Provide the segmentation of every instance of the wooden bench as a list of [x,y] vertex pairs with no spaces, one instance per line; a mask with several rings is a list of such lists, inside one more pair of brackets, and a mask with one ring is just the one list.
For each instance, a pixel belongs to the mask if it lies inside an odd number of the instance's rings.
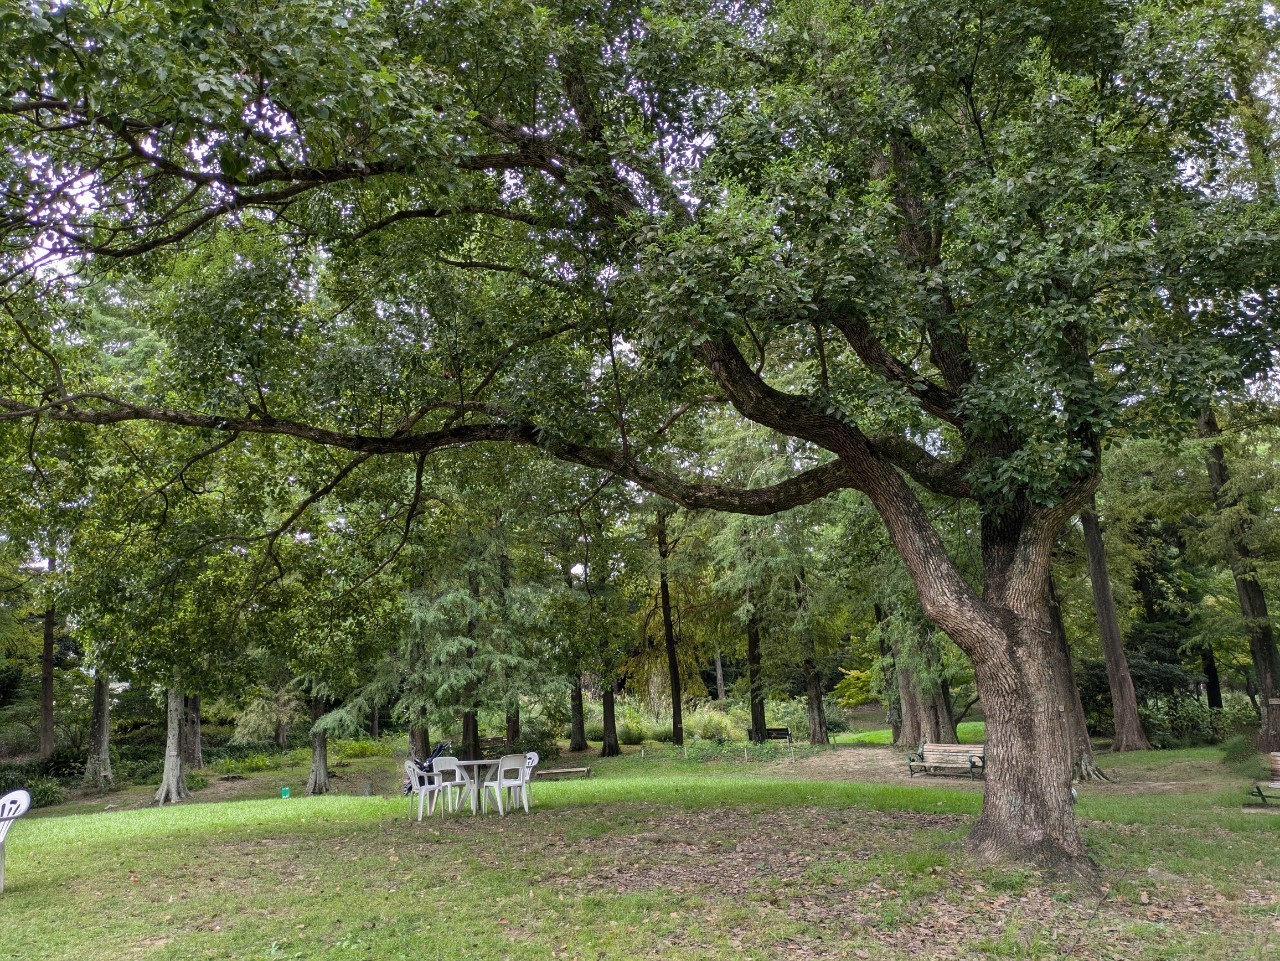
[[542,769],[534,771],[533,777],[538,778],[556,777],[578,775],[589,778],[591,767],[586,767],[563,768],[553,769]]
[[[792,743],[792,736],[789,728],[784,727],[778,728],[773,728],[765,727],[763,741],[774,740],[784,740],[789,743]],[[752,741],[756,741],[752,729],[748,729],[747,734],[748,739]]]
[[954,744],[922,743],[917,751],[907,753],[909,776],[919,773],[933,774],[954,770],[967,773],[971,780],[980,774],[985,774],[985,744],[958,745]]

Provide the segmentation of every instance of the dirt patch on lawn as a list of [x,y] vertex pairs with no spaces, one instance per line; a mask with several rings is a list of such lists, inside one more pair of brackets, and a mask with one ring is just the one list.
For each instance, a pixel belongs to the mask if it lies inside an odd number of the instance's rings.
[[765,766],[765,770],[789,777],[818,780],[840,780],[870,783],[895,783],[981,790],[982,780],[971,781],[966,775],[909,775],[904,751],[898,748],[866,745],[837,747],[793,760],[782,760]]

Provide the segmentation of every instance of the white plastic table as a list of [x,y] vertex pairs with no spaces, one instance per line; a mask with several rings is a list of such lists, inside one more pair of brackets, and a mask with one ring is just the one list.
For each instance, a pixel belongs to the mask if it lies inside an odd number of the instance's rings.
[[467,785],[467,790],[470,800],[472,815],[476,814],[478,809],[479,793],[488,769],[496,769],[499,763],[499,759],[486,760],[458,761],[457,766]]

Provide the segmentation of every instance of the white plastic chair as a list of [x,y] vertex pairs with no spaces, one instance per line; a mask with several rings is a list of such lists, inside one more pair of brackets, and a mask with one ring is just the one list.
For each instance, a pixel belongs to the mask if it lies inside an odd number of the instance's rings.
[[528,813],[531,796],[531,787],[533,771],[540,760],[539,753],[531,751],[526,754],[526,761],[523,776],[523,782],[519,791],[526,813]]
[[30,808],[31,800],[30,794],[25,789],[18,789],[0,797],[0,893],[4,888],[4,882],[5,854],[4,841],[12,822],[25,813]]
[[446,803],[444,809],[455,813],[458,809],[460,796],[463,792],[468,790],[467,780],[462,771],[458,766],[458,758],[453,756],[442,756],[436,758],[433,763],[433,770],[438,776],[439,786],[443,797]]
[[492,793],[501,815],[505,815],[502,799],[502,791],[511,791],[514,803],[515,792],[519,791],[524,782],[527,757],[521,754],[505,755],[500,759],[494,774],[483,783],[484,790],[482,802],[483,809],[487,812],[489,795]]
[[404,769],[412,791],[418,795],[418,820],[422,821],[425,803],[427,816],[432,814],[438,801],[441,788],[441,781],[435,774],[424,771],[412,760],[405,760]]

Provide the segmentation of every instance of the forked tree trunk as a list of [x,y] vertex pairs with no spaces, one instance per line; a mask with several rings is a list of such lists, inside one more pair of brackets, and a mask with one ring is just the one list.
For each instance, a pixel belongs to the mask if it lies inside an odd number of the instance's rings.
[[307,795],[317,795],[328,793],[330,786],[327,764],[327,733],[316,729],[315,724],[326,712],[326,704],[324,698],[314,695],[311,702],[311,712],[312,728],[311,733],[312,761],[306,789]]
[[621,751],[617,733],[615,707],[615,696],[613,682],[610,681],[604,685],[602,700],[603,740],[600,757],[611,757],[620,755]]
[[[931,637],[922,629],[919,636],[906,646],[901,640],[893,643],[893,655],[901,712],[901,743],[914,749],[922,742],[954,744],[958,742],[955,725],[945,687],[939,677],[941,670],[940,656]],[[927,675],[923,677],[913,665],[921,665]]]
[[1069,643],[1054,582],[1051,575],[1048,582],[1049,592],[1049,613],[1053,631],[1061,657],[1065,663],[1065,673],[1069,679],[1071,690],[1064,693],[1064,702],[1073,750],[1072,756],[1074,776],[1078,781],[1107,779],[1098,768],[1089,735],[1084,711],[1071,659]]
[[200,721],[200,695],[187,695],[184,700],[183,728],[181,740],[184,766],[188,770],[196,770],[203,767],[202,736]]
[[747,649],[750,711],[751,721],[751,740],[761,744],[765,739],[767,723],[761,671],[760,632],[758,617],[752,612],[747,623]]
[[[54,607],[50,606],[43,614],[43,640],[41,660],[41,681],[39,743],[38,752],[40,758],[49,758],[53,753],[56,746],[54,715],[54,679],[57,614]],[[55,567],[52,558],[49,563],[51,571]]]
[[113,778],[110,757],[110,680],[100,668],[95,675],[89,741],[89,751],[86,761],[84,780],[85,786],[91,791],[105,791],[111,786]]
[[288,744],[288,726],[282,717],[278,717],[275,723],[274,736],[274,740],[278,748],[284,750]]
[[[1257,685],[1257,700],[1261,715],[1258,745],[1263,752],[1280,751],[1280,655],[1265,595],[1259,582],[1257,567],[1246,539],[1251,518],[1238,514],[1231,523],[1226,554],[1232,573],[1248,639]],[[1211,488],[1219,511],[1229,512],[1238,506],[1238,500],[1230,492],[1225,453],[1220,443],[1215,442],[1209,448],[1206,459]],[[1221,432],[1212,411],[1206,411],[1198,421],[1198,431],[1203,438],[1217,438]]]
[[1112,700],[1114,728],[1113,752],[1147,750],[1151,747],[1141,723],[1134,687],[1123,648],[1118,619],[1106,558],[1104,542],[1096,513],[1095,498],[1091,497],[1080,513],[1096,615]]
[[181,746],[181,735],[185,702],[184,694],[176,678],[168,690],[165,758],[161,782],[154,799],[157,804],[173,803],[190,798],[190,793],[185,784],[185,774]]
[[585,716],[583,692],[581,675],[577,674],[574,678],[571,693],[570,751],[584,751],[588,749],[588,744],[585,732]]

